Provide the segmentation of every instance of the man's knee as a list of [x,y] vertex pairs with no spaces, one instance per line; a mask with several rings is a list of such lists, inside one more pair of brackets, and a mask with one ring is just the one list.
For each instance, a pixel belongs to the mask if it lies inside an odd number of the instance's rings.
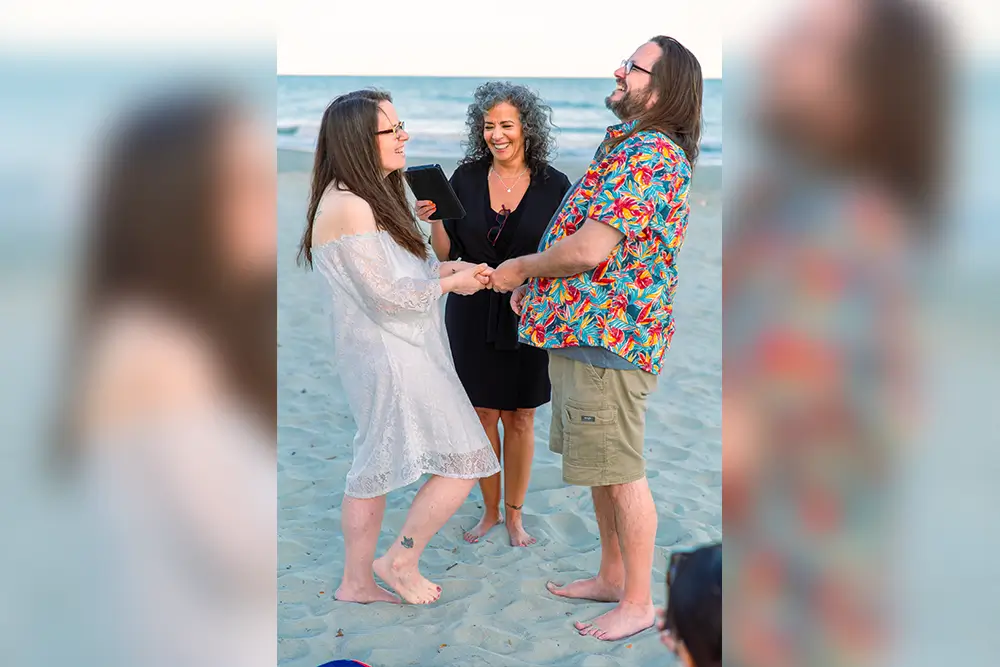
[[604,491],[611,500],[617,503],[627,498],[633,497],[646,480],[644,473],[641,478],[636,480],[623,483],[612,484],[598,488],[604,489]]

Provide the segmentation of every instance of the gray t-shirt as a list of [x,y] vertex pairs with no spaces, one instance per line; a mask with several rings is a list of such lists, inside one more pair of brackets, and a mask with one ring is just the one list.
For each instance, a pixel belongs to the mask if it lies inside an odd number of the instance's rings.
[[556,348],[547,350],[551,354],[555,354],[581,362],[589,364],[594,367],[621,370],[642,370],[641,368],[607,349],[599,347],[582,346],[580,347]]

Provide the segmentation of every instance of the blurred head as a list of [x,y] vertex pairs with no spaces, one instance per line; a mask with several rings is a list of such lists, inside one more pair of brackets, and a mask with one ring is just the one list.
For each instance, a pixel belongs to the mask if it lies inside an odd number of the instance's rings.
[[[606,99],[606,106],[623,122],[638,121],[635,131],[653,129],[665,133],[682,148],[689,163],[693,166],[697,160],[701,133],[703,82],[701,66],[696,57],[675,39],[664,36],[657,36],[641,46],[614,73],[617,88]],[[616,146],[622,139],[611,144]]]
[[244,117],[234,115],[220,139],[219,188],[219,218],[222,235],[225,239],[224,256],[236,274],[265,274],[269,277],[274,275],[276,255],[276,174],[273,154],[274,148],[263,128],[257,122]]
[[758,119],[767,136],[785,149],[827,168],[832,167],[873,179],[921,207],[932,201],[939,179],[946,131],[944,103],[949,93],[945,79],[943,46],[937,21],[922,4],[908,0],[865,2],[859,0],[809,0],[798,14],[771,41],[763,63]]
[[676,552],[671,555],[667,578],[667,605],[661,637],[664,644],[671,648],[686,667],[722,667],[722,544],[712,544],[690,552]]
[[409,138],[396,112],[389,93],[377,90],[360,90],[336,97],[325,110],[320,127],[312,175],[312,186],[305,230],[299,247],[299,262],[312,265],[312,234],[314,218],[324,193],[331,185],[359,196],[371,206],[379,229],[386,231],[404,248],[422,259],[427,257],[427,248],[406,199],[401,170],[405,167],[405,143]]
[[474,93],[474,99],[468,109],[466,123],[468,134],[466,142],[466,155],[462,162],[468,163],[491,159],[497,162],[519,164],[522,160],[533,173],[541,173],[550,160],[552,151],[552,110],[531,89],[507,82],[493,81],[480,85]]
[[272,424],[275,410],[275,296],[276,178],[269,136],[236,101],[218,93],[186,92],[146,103],[126,116],[116,125],[98,174],[87,242],[81,326],[85,337],[94,324],[122,303],[140,303],[162,310],[199,331],[221,357],[224,373],[232,388]]
[[271,280],[274,274],[276,184],[272,152],[265,133],[233,100],[210,94],[192,94],[154,101],[128,115],[116,130],[98,177],[97,195],[91,221],[91,277],[100,295],[137,292],[166,301],[189,304],[192,298],[218,285],[231,288],[260,279]]

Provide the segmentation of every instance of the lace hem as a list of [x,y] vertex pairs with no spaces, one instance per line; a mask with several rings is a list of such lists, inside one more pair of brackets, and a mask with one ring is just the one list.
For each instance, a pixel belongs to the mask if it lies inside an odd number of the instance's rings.
[[399,470],[389,470],[371,474],[358,475],[355,479],[348,475],[345,491],[345,495],[362,499],[378,497],[413,483],[426,474],[459,479],[478,479],[488,477],[500,472],[500,465],[491,446],[467,453],[455,454],[422,453],[418,459],[405,465]]

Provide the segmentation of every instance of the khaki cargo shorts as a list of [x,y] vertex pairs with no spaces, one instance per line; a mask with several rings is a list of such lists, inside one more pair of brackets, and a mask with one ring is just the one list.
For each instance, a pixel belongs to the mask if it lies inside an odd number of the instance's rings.
[[568,484],[591,487],[630,483],[645,476],[643,449],[645,420],[648,396],[656,388],[657,376],[640,370],[623,370],[600,368],[555,354],[549,354],[549,371],[552,389],[552,419],[550,429],[550,450],[563,456],[563,479]]

